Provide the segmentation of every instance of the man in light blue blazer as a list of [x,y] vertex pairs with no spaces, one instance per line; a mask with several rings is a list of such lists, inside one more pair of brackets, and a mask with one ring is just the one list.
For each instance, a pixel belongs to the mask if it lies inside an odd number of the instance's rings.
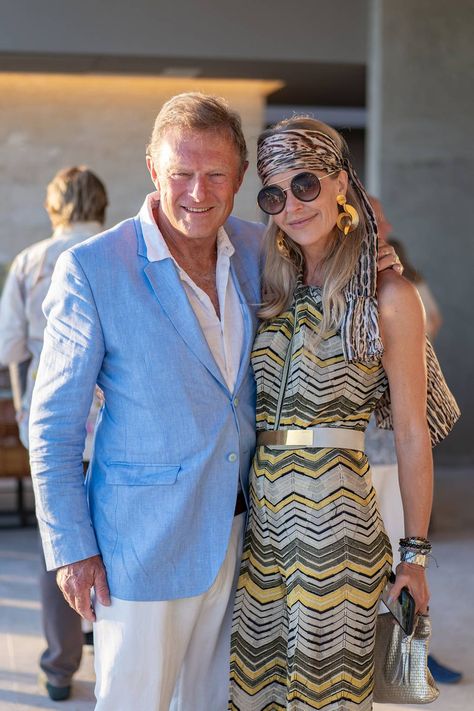
[[[48,569],[58,569],[58,582],[71,606],[87,619],[95,620],[97,710],[104,711],[224,711],[227,704],[227,672],[233,585],[239,562],[248,474],[255,438],[254,384],[249,364],[259,299],[259,249],[263,226],[229,217],[247,165],[245,144],[239,118],[222,100],[199,94],[183,94],[168,101],[157,117],[146,160],[156,191],[146,198],[139,215],[65,252],[59,259],[44,307],[48,321],[30,415],[30,453],[38,517]],[[93,454],[84,487],[82,464],[86,419],[96,383],[103,390],[105,400],[97,427]],[[96,592],[92,608],[91,588]]]

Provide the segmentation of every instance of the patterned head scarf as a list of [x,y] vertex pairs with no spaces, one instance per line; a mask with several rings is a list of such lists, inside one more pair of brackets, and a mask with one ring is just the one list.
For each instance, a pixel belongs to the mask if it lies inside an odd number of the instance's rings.
[[348,157],[344,155],[331,137],[321,131],[299,128],[283,128],[277,132],[268,135],[263,134],[258,141],[257,162],[257,170],[264,185],[270,184],[273,175],[290,170],[320,170],[329,172],[343,169],[347,171],[349,182],[357,196],[362,210],[361,222],[365,224],[365,234],[361,247],[358,263],[352,276],[343,291],[346,302],[346,307],[341,330],[345,359],[349,362],[367,362],[380,359],[384,351],[379,331],[377,301],[376,297],[378,244],[376,220],[366,192],[357,176]]

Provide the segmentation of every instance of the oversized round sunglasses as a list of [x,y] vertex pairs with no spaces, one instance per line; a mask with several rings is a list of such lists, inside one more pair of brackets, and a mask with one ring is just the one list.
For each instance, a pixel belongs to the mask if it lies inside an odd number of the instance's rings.
[[320,177],[310,171],[306,171],[297,174],[291,180],[289,187],[283,189],[278,183],[265,186],[258,192],[257,201],[259,206],[264,213],[271,215],[275,215],[280,213],[284,210],[286,203],[286,194],[290,189],[295,198],[303,202],[309,202],[316,199],[319,195],[321,190],[321,180],[338,171],[333,171]]

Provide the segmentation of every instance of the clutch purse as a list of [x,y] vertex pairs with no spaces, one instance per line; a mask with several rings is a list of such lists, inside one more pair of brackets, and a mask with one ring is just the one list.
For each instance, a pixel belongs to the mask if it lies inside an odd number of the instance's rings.
[[429,640],[431,633],[431,622],[428,615],[418,615],[414,630],[411,636],[407,636],[391,614],[378,614],[375,645],[375,676],[374,701],[378,703],[423,704],[430,703],[437,699],[439,692],[427,664]]

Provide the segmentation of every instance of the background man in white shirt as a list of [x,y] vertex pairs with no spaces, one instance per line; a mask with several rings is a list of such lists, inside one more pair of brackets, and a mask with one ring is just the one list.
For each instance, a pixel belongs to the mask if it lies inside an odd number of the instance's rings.
[[[28,449],[28,424],[32,393],[42,347],[46,320],[42,310],[42,304],[49,288],[56,261],[62,252],[98,233],[103,226],[108,199],[105,187],[101,180],[85,166],[75,166],[61,169],[48,185],[45,204],[53,229],[53,235],[28,247],[14,259],[7,277],[0,302],[0,362],[13,368],[27,361],[26,386],[16,410],[22,444]],[[43,556],[40,581],[43,626],[47,647],[40,658],[40,665],[46,677],[46,688],[52,700],[63,700],[69,697],[72,676],[77,671],[81,659],[83,639],[80,616],[69,607],[57,585],[55,571],[47,572]],[[83,457],[86,462],[90,457],[97,407],[94,401],[86,425],[88,432]]]

